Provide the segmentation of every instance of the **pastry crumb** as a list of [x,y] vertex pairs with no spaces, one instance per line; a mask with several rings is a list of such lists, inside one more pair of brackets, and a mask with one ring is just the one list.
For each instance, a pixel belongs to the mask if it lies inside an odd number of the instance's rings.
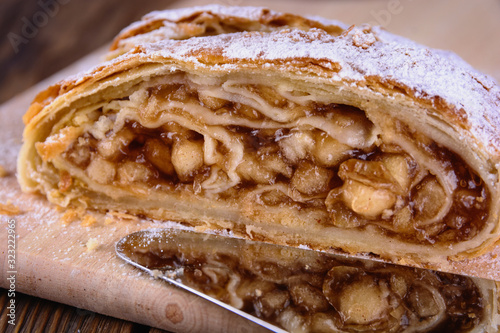
[[160,270],[154,269],[152,271],[151,269],[151,274],[154,279],[155,277],[155,279],[160,277],[164,275],[163,274]]
[[89,227],[95,225],[97,223],[97,219],[91,215],[89,214],[88,214],[83,217],[83,219],[81,225],[85,227]]
[[79,215],[77,211],[73,209],[69,209],[71,210],[66,211],[61,218],[61,221],[64,226],[67,226],[73,222],[78,219]]
[[0,215],[4,215],[13,216],[21,214],[21,211],[19,207],[13,204],[12,204],[10,200],[8,200],[6,204],[0,203]]
[[0,167],[0,178],[7,177],[9,174],[1,164]]
[[95,238],[91,238],[87,241],[86,246],[88,252],[89,252],[93,251],[98,248],[99,244],[100,245],[97,239]]
[[67,226],[73,222],[80,219],[83,219],[85,213],[85,209],[82,207],[80,207],[75,209],[73,208],[67,209],[63,215],[60,220],[64,226]]
[[109,215],[106,217],[105,224],[110,224],[117,220],[137,221],[138,219],[138,217],[137,216],[126,213],[119,212],[115,211],[110,211],[106,214]]
[[352,39],[354,45],[363,49],[366,49],[372,45],[376,42],[376,38],[375,37],[371,32],[370,30],[366,30],[366,29],[362,30],[356,29],[354,32]]

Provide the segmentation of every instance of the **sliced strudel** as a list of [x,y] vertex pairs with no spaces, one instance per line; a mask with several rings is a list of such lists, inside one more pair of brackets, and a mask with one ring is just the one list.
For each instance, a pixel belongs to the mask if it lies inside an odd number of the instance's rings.
[[[127,52],[83,74],[58,83],[37,96],[24,118],[26,125],[17,174],[23,190],[43,192],[53,202],[62,206],[81,205],[92,209],[120,211],[160,220],[174,220],[203,229],[224,229],[249,238],[282,244],[353,253],[368,253],[390,260],[408,258],[418,264],[448,257],[477,256],[493,246],[499,238],[500,89],[491,79],[481,74],[454,55],[430,49],[369,26],[352,27],[338,34],[327,29],[325,24],[304,19],[299,27],[289,22],[278,24],[260,23],[269,12],[245,9],[248,16],[246,26],[235,32],[204,29],[175,41],[162,32],[151,43],[139,32]],[[163,12],[171,29],[184,29],[183,11]],[[262,24],[251,32],[252,22]]]

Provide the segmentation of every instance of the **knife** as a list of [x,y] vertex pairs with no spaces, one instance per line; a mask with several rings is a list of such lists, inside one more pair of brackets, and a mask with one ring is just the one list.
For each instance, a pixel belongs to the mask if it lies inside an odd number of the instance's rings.
[[144,230],[127,235],[116,244],[116,254],[128,263],[156,277],[216,304],[273,332],[287,332],[280,325],[291,331],[311,330],[334,331],[356,331],[373,329],[372,324],[380,329],[424,332],[439,331],[447,327],[453,327],[460,331],[479,330],[494,332],[500,318],[496,314],[500,304],[495,304],[499,289],[494,281],[343,256],[306,249],[277,245],[212,234],[204,234],[191,231],[171,228]]
[[208,295],[187,285],[182,282],[183,270],[181,266],[177,268],[170,266],[149,268],[131,255],[137,246],[137,242],[145,241],[147,243],[157,242],[175,237],[175,233],[167,229],[157,229],[153,230],[145,230],[133,233],[126,236],[116,243],[115,248],[117,256],[129,264],[144,271],[152,276],[163,280],[177,287],[185,290],[213,303],[242,317],[267,329],[272,332],[281,333],[287,333],[287,331],[248,313],[238,309],[230,305]]

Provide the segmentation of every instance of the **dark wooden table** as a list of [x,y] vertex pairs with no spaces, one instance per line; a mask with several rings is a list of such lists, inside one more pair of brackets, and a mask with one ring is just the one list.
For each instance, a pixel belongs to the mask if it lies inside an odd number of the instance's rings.
[[165,8],[172,4],[175,0],[143,0],[137,1],[105,0],[0,0],[0,7],[0,74],[0,104],[38,82],[63,68],[108,42],[124,27],[152,10]]

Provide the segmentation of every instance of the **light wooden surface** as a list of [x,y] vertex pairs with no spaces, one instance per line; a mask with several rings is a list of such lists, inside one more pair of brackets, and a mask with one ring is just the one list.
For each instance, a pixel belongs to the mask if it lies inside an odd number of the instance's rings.
[[[0,286],[6,287],[6,262],[7,234],[4,230],[8,221],[12,219],[16,220],[17,246],[16,268],[17,272],[16,287],[18,291],[124,319],[178,332],[252,332],[260,329],[242,319],[202,300],[152,279],[119,261],[114,254],[114,243],[123,236],[138,229],[157,226],[150,222],[142,221],[135,222],[123,221],[108,225],[101,222],[92,227],[83,227],[77,222],[65,227],[60,221],[61,213],[57,212],[43,197],[21,193],[15,178],[15,166],[17,153],[21,144],[22,124],[21,118],[35,94],[52,82],[89,67],[99,61],[104,50],[100,50],[53,77],[2,105],[0,109],[0,164],[8,170],[10,176],[0,179],[0,204],[10,200],[22,209],[23,215],[11,217],[1,216],[0,250]],[[392,1],[310,1],[306,3],[297,1],[251,1],[227,0],[224,4],[253,5],[266,5],[278,10],[329,17],[350,23],[382,20],[388,30],[401,34],[428,45],[453,50],[482,71],[500,79],[500,65],[497,58],[500,53],[500,2],[486,0],[475,2],[463,0],[445,1],[420,1],[400,0],[398,8],[388,6]],[[87,251],[86,242],[94,237],[100,245],[93,251]],[[490,261],[490,271],[500,276],[500,264]],[[190,0],[174,4],[178,7],[202,3]],[[498,247],[493,255],[497,256],[500,252]]]
[[0,332],[5,333],[49,333],[64,332],[73,333],[77,332],[84,333],[96,332],[117,333],[169,333],[169,332],[139,324],[103,315],[90,311],[73,307],[59,303],[19,293],[16,294],[16,313],[17,318],[15,326],[9,324],[10,319],[7,315],[10,311],[8,308],[10,300],[7,290],[0,289]]

